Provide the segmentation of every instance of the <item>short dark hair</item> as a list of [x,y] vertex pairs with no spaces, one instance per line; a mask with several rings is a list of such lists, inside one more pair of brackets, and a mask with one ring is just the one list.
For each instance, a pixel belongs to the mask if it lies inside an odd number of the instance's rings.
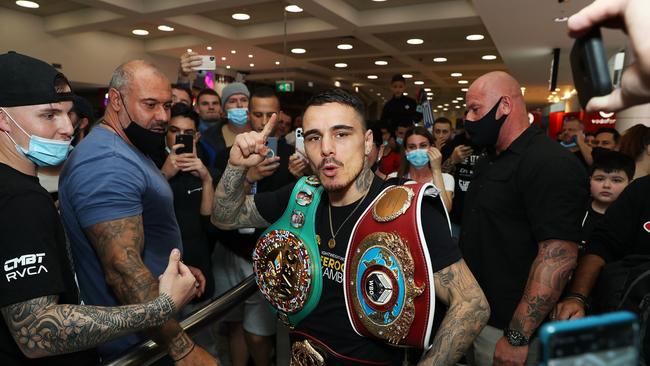
[[[175,89],[180,90],[186,93],[191,101],[192,99],[192,93],[190,89],[184,86],[182,86],[178,84],[172,83],[171,86],[172,89]],[[198,98],[197,99],[198,101]]]
[[253,98],[274,98],[278,100],[278,104],[280,104],[279,98],[273,89],[269,87],[265,86],[260,86],[262,87],[255,88],[250,97],[249,104],[249,108],[253,101]]
[[606,173],[610,173],[616,171],[623,171],[627,176],[629,181],[633,179],[635,172],[635,161],[631,157],[616,151],[605,150],[600,152],[594,156],[594,161],[590,168],[590,175],[593,175],[596,170],[601,170]]
[[433,125],[440,123],[449,124],[451,129],[452,123],[449,119],[448,119],[444,117],[439,117],[434,121]]
[[617,144],[619,142],[620,138],[620,134],[615,128],[609,127],[602,127],[596,131],[595,136],[596,136],[603,133],[610,133],[613,135],[614,141]]
[[414,127],[414,123],[411,121],[406,120],[402,120],[398,122],[395,128],[396,131],[398,127],[404,127],[409,128],[409,129]]
[[185,117],[191,119],[195,125],[195,129],[199,129],[199,116],[192,107],[187,105],[183,103],[177,103],[172,106],[171,111],[171,118],[180,117]]
[[396,82],[406,82],[405,78],[401,75],[403,74],[394,74],[391,79],[391,83]]
[[621,138],[619,146],[619,152],[623,153],[636,160],[643,152],[648,145],[650,145],[650,128],[642,124],[638,124],[625,131],[625,132]]
[[370,128],[373,134],[373,142],[378,149],[383,143],[382,133],[381,130],[382,126],[381,123],[377,122],[369,123],[367,121],[367,125],[371,126]]
[[586,131],[585,136],[590,136],[595,137],[596,133],[594,132],[587,132]]
[[196,101],[196,103],[199,103],[200,100],[203,95],[211,95],[216,96],[219,100],[219,104],[221,104],[221,98],[217,92],[213,89],[209,88],[203,88],[205,89],[201,89],[197,96]]
[[337,87],[336,89],[332,89],[321,92],[313,96],[306,104],[305,111],[312,106],[321,106],[330,103],[336,103],[348,106],[354,109],[357,113],[362,125],[364,132],[367,128],[365,117],[365,108],[364,104],[357,96]]

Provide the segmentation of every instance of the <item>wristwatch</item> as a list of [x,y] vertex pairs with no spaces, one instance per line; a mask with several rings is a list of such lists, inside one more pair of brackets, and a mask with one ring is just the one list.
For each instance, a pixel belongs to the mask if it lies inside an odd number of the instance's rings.
[[506,328],[504,331],[504,336],[509,344],[516,347],[525,346],[529,344],[529,339],[524,335],[520,332],[516,330],[510,328]]

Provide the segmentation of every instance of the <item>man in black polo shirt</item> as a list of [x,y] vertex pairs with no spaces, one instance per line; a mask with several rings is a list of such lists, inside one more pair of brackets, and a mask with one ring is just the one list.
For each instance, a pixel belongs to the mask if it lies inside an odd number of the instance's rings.
[[463,255],[486,295],[492,310],[489,322],[474,343],[474,357],[477,365],[510,365],[536,364],[535,346],[527,346],[539,326],[556,303],[576,262],[580,232],[580,220],[587,197],[586,173],[580,162],[536,127],[529,124],[525,105],[518,81],[503,72],[491,72],[477,79],[470,88],[466,97],[468,112],[464,125],[474,146],[489,148],[492,152],[477,163],[473,179],[467,194],[460,240],[460,245]]

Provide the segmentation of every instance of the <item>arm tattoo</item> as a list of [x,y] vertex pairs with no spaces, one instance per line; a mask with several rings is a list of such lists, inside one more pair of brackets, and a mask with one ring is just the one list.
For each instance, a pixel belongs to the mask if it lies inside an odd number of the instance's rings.
[[481,289],[464,261],[460,260],[434,274],[436,296],[449,305],[447,312],[440,327],[435,336],[431,349],[419,363],[425,365],[454,365],[461,358],[488,321],[490,312],[489,305]]
[[[142,303],[154,299],[158,296],[158,281],[144,264],[141,255],[144,248],[144,232],[142,218],[140,215],[96,224],[87,229],[86,233],[95,250],[102,265],[107,283],[119,301],[123,304],[131,304]],[[148,336],[152,337],[158,344],[168,348],[169,353],[172,357],[185,351],[185,349],[176,350],[169,342],[183,330],[175,320],[171,319],[161,327],[147,332]]]
[[7,306],[1,309],[2,314],[9,330],[18,346],[26,356],[32,358],[49,356],[78,351],[92,347],[128,333],[138,331],[150,327],[162,325],[175,311],[175,304],[169,295],[164,294],[145,304],[130,305],[118,307],[104,307],[62,304],[57,306],[58,296],[46,296]]
[[225,230],[230,230],[243,227],[267,227],[271,225],[260,214],[256,207],[252,196],[246,196],[244,186],[247,169],[228,165],[220,180],[215,193],[211,220],[214,225]]
[[548,240],[540,243],[538,253],[531,267],[527,283],[521,300],[510,323],[511,328],[519,331],[528,337],[530,337],[552,309],[559,298],[576,265],[577,255],[577,245],[571,242],[556,240]]

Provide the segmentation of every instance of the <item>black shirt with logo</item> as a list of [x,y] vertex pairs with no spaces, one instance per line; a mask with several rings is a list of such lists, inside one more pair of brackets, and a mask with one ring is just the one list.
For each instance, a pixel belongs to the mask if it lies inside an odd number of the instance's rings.
[[538,243],[552,239],[570,241],[579,244],[581,237],[581,223],[584,216],[584,204],[587,200],[587,178],[585,169],[570,153],[549,138],[537,126],[530,126],[503,152],[480,159],[476,166],[465,202],[460,240],[460,246],[464,257],[483,290],[492,309],[489,324],[500,329],[507,327],[518,304],[522,297],[531,266],[538,253]]
[[401,122],[407,122],[414,123],[420,121],[422,118],[422,114],[417,111],[417,104],[415,99],[403,95],[397,98],[393,97],[384,105],[381,116],[381,120],[389,122],[394,128]]
[[[44,296],[57,295],[59,304],[79,304],[79,297],[63,228],[53,202],[47,191],[41,187],[37,178],[23,174],[8,166],[0,163],[0,233],[2,274],[0,278],[0,308]],[[58,356],[35,359],[29,359],[21,353],[3,318],[0,328],[0,358],[2,365],[93,365],[97,362],[96,354],[92,351],[81,352]]]
[[[335,232],[341,227],[336,237],[336,246],[330,249],[327,243],[331,237],[328,213],[328,195],[324,193],[319,204],[316,215],[316,232],[320,237],[320,248],[323,282],[322,294],[317,307],[294,330],[291,335],[292,340],[315,339],[325,344],[340,356],[329,355],[326,361],[327,366],[368,364],[379,365],[400,365],[404,357],[403,350],[356,334],[351,326],[346,311],[343,286],[343,275],[347,243],[354,225],[365,209],[380,192],[390,184],[375,177],[369,193],[363,202],[342,227],[344,221],[357,205],[358,201],[344,207],[332,207],[332,226]],[[425,199],[422,206],[422,219],[424,232],[432,262],[433,272],[438,271],[460,260],[460,251],[451,238],[449,227],[442,211],[441,205]],[[290,184],[275,192],[261,193],[255,196],[255,204],[263,218],[272,223],[280,218],[287,206],[287,202],[296,198],[290,196],[294,185]],[[442,304],[438,303],[436,308],[443,308]]]

